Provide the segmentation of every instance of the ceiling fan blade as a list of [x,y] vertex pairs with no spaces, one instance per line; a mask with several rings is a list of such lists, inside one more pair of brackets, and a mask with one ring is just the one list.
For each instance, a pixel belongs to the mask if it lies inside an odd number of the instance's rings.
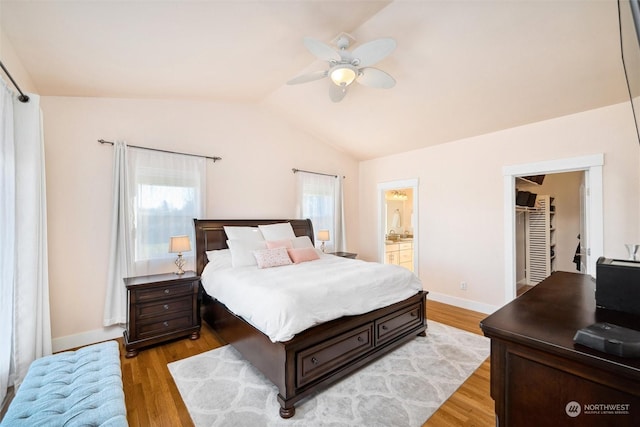
[[314,55],[320,59],[328,61],[340,61],[341,59],[340,54],[330,46],[324,43],[309,37],[304,37],[303,42],[307,49]]
[[336,103],[341,101],[344,97],[346,94],[347,88],[345,87],[338,86],[332,82],[331,81],[329,91],[329,95],[331,100]]
[[360,70],[360,74],[357,78],[356,81],[360,84],[371,87],[388,89],[394,87],[396,82],[392,76],[385,72],[381,70],[374,68],[364,68]]
[[352,51],[352,58],[359,60],[358,66],[365,67],[372,65],[380,61],[389,55],[396,47],[396,41],[391,38],[381,38],[363,44]]
[[311,73],[298,76],[293,78],[286,83],[289,85],[293,85],[318,80],[323,78],[328,75],[328,71],[324,70],[316,71]]

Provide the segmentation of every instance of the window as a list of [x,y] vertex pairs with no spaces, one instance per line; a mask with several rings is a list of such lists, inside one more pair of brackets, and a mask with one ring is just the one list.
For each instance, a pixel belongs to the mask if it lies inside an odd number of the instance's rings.
[[132,248],[136,274],[148,274],[168,270],[176,256],[168,252],[169,237],[179,235],[189,235],[192,247],[192,252],[184,254],[188,269],[193,267],[193,249],[195,244],[194,235],[193,218],[202,217],[204,212],[205,176],[205,159],[203,158],[136,149],[132,148],[129,153],[129,168],[130,172],[129,191],[132,221]]
[[[316,237],[319,230],[329,230],[330,241],[324,243],[327,252],[345,250],[343,227],[342,199],[341,178],[333,176],[297,171],[297,217],[311,219]],[[316,241],[316,245],[320,247],[320,242]]]

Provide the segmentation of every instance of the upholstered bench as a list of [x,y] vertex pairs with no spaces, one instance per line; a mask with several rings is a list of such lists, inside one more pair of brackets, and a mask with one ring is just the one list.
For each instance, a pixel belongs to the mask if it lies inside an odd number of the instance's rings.
[[116,341],[108,341],[82,348],[76,351],[63,352],[35,360],[31,365],[10,406],[0,426],[107,426],[112,427],[127,426],[126,409],[121,374],[119,348]]

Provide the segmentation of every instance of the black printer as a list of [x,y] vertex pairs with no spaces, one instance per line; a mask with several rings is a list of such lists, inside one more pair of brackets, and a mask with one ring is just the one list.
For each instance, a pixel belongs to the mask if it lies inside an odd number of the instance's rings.
[[633,314],[640,315],[640,261],[610,259],[601,257],[597,260],[596,269],[596,293],[595,298],[597,307],[607,309]]

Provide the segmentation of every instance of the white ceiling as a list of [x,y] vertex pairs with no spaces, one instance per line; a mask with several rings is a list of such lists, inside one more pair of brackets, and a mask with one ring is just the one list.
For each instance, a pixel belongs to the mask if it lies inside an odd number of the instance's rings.
[[[362,160],[447,142],[617,103],[628,100],[620,55],[616,1],[516,0],[311,1],[307,0],[251,1],[143,1],[22,1],[0,0],[0,25],[42,96],[177,98],[266,105],[293,125]],[[328,98],[328,79],[288,87],[284,82],[306,71],[325,69],[326,65],[307,52],[301,41],[306,35],[328,43],[343,30],[356,37],[356,45],[380,37],[393,37],[399,43],[395,52],[375,66],[393,75],[397,85],[389,91],[354,85],[341,103],[332,103]]]

